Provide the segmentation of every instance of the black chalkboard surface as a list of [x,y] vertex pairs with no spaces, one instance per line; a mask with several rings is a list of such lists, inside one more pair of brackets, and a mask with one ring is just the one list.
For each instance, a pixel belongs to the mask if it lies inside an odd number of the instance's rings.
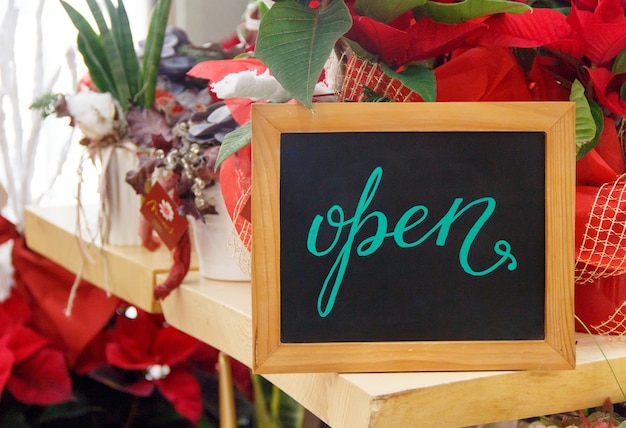
[[300,105],[254,105],[252,111],[252,286],[253,368],[256,373],[561,369],[575,367],[573,295],[574,285],[574,241],[575,109],[572,103],[332,103],[315,105],[312,111]]
[[[540,132],[357,132],[353,133],[283,133],[280,142],[281,338],[284,343],[354,341],[544,339],[545,263],[545,134]],[[418,207],[411,221],[424,218],[417,226],[399,236],[406,242],[424,241],[407,249],[397,243],[393,233],[400,218],[414,207]],[[379,182],[364,210],[357,209],[368,180],[376,171]],[[381,236],[380,248],[365,255],[358,255],[358,246],[376,234]],[[322,219],[316,234],[313,254],[306,246],[315,216]],[[511,255],[504,257],[493,251],[499,242],[508,243]],[[444,216],[454,214],[454,221],[438,226]],[[328,224],[338,221],[339,212],[345,217],[341,226]],[[503,259],[503,263],[489,273],[484,272]],[[467,257],[460,254],[467,247]]]

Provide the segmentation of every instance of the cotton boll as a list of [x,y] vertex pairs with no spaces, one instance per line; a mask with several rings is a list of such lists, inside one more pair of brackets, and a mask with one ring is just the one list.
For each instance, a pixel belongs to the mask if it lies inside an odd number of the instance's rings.
[[228,74],[221,81],[212,84],[212,89],[218,97],[223,99],[232,98],[248,98],[253,101],[286,102],[292,97],[267,70],[258,76],[254,70],[247,70],[241,72]]
[[81,130],[86,138],[96,141],[99,141],[108,135],[112,134],[115,129],[115,121],[117,114],[118,104],[110,93],[101,93],[89,91],[83,91],[66,97],[68,110],[74,121]]

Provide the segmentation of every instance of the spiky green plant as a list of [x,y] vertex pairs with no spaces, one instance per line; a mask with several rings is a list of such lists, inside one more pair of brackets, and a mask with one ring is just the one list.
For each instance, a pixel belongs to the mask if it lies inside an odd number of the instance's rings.
[[77,44],[95,87],[102,92],[110,92],[119,102],[124,112],[127,112],[131,102],[146,108],[152,107],[154,100],[161,52],[171,4],[171,0],[158,0],[151,15],[142,62],[139,64],[136,54],[128,17],[122,0],[118,0],[117,8],[111,0],[105,0],[108,23],[103,12],[96,0],[86,0],[99,32],[94,30],[85,17],[65,1],[59,0],[78,31]]

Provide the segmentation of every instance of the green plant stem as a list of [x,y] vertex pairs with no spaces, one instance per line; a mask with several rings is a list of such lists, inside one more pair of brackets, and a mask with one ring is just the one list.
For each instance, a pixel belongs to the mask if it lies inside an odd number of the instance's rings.
[[270,415],[274,421],[278,421],[280,418],[280,402],[281,396],[280,398],[281,393],[280,389],[274,385],[272,385],[272,393],[270,403]]
[[259,375],[252,374],[251,379],[253,388],[254,400],[255,406],[254,406],[257,425],[260,428],[271,428],[273,427],[271,419],[268,413],[265,401],[265,397],[261,383],[261,379]]

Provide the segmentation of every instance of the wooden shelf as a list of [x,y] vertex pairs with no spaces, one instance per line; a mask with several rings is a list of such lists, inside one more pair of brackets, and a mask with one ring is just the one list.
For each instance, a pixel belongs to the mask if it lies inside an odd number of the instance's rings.
[[[327,373],[266,375],[267,378],[332,427],[369,428],[420,426],[457,427],[536,416],[600,405],[607,397],[616,402],[626,401],[611,370],[626,387],[626,341],[613,337],[600,337],[577,334],[577,366],[575,370],[537,371],[385,373],[345,374]],[[190,272],[182,285],[160,304],[167,321],[175,327],[221,350],[249,366],[252,362],[251,287],[249,283],[221,282],[203,278],[196,272]],[[77,268],[78,249],[69,244],[74,238],[73,229],[62,226],[66,221],[67,209],[30,209],[27,214],[26,229],[27,242],[37,245],[33,249],[54,260],[71,270]],[[121,271],[139,278],[152,276],[152,282],[145,280],[130,286],[128,282],[111,282],[111,291],[142,308],[140,301],[133,301],[129,289],[151,288],[154,278],[167,272],[144,260],[151,254],[138,250],[104,247],[111,272]],[[98,281],[102,272],[102,267],[91,272],[89,277]],[[141,300],[147,293],[136,291],[135,295]],[[607,363],[598,345],[609,359]]]
[[[118,246],[106,245],[101,249],[99,243],[91,241],[87,228],[93,226],[97,220],[97,212],[95,207],[87,207],[85,217],[82,221],[84,231],[82,243],[93,263],[89,262],[84,256],[75,233],[77,221],[76,207],[69,206],[57,207],[44,207],[29,206],[25,213],[25,235],[27,244],[30,249],[45,256],[70,271],[78,273],[84,260],[83,278],[98,287],[106,290],[148,312],[155,313],[161,312],[161,303],[152,299],[152,290],[157,280],[157,275],[169,272],[172,263],[171,252],[164,245],[153,253],[140,246]],[[193,256],[191,270],[197,269],[197,259]]]
[[[594,340],[598,343],[607,356],[619,379],[626,382],[626,342],[618,338],[596,337],[577,334],[577,368],[573,370],[540,371],[391,373],[361,374],[302,374],[268,375],[264,376],[301,403],[320,418],[333,427],[391,427],[426,426],[434,422],[441,427],[455,427],[536,416],[600,405],[608,396],[615,402],[625,401],[607,363]],[[200,277],[198,272],[189,274],[181,287],[163,301],[162,306],[165,317],[171,325],[217,347],[250,367],[252,363],[252,336],[250,284],[219,282]]]

